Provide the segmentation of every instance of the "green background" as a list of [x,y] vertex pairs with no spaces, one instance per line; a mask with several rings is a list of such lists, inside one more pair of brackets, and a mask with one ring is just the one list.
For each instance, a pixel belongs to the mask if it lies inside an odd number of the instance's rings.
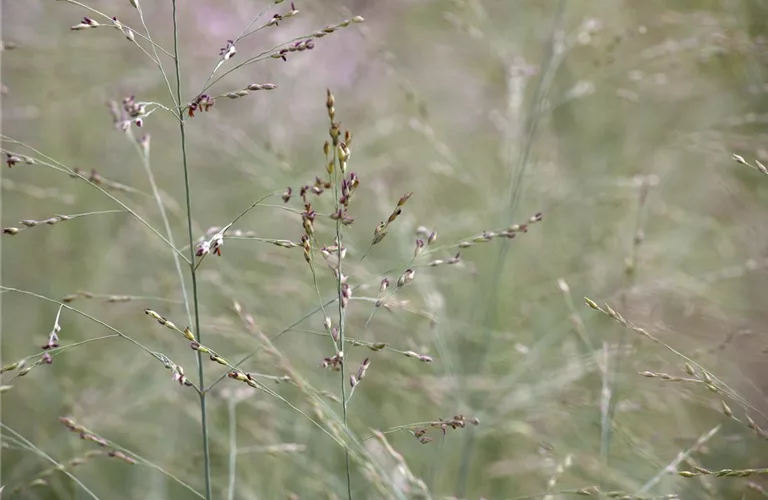
[[[278,87],[234,100],[220,98],[209,113],[199,113],[187,125],[194,235],[228,223],[260,197],[292,186],[295,191],[324,173],[323,142],[327,139],[326,87],[336,95],[336,117],[353,135],[349,168],[361,178],[349,209],[356,222],[345,230],[345,272],[356,289],[348,310],[347,335],[436,358],[427,364],[394,351],[348,346],[345,356],[349,374],[368,356],[372,364],[349,404],[349,430],[361,440],[376,430],[461,415],[479,418],[480,426],[427,432],[434,441],[423,445],[406,430],[386,435],[413,475],[424,480],[434,498],[505,499],[553,491],[599,486],[603,491],[636,492],[659,473],[648,493],[694,499],[762,498],[747,478],[681,478],[663,470],[684,452],[680,470],[765,467],[766,444],[744,425],[745,406],[696,384],[641,377],[642,370],[686,377],[682,358],[584,305],[583,296],[608,303],[624,317],[708,369],[755,408],[746,412],[766,429],[766,368],[768,176],[731,160],[732,153],[766,163],[766,8],[759,1],[355,1],[296,2],[299,14],[242,40],[218,74],[281,43],[361,14],[366,19],[316,41],[314,49],[245,66],[214,85],[213,96],[267,81]],[[110,338],[67,349],[21,378],[3,373],[2,422],[62,465],[99,447],[67,431],[57,420],[64,415],[160,468],[95,456],[71,472],[100,498],[171,499],[195,497],[168,474],[203,491],[199,401],[193,389],[180,387],[159,362],[123,339]],[[106,102],[130,96],[172,106],[165,81],[147,56],[112,27],[70,31],[87,11],[69,2],[2,2],[3,41],[16,47],[2,52],[2,132],[72,169],[92,170],[135,191],[108,191],[161,233],[166,234],[146,171],[129,135],[114,128]],[[2,239],[2,284],[57,300],[76,291],[148,297],[120,303],[81,298],[70,304],[173,360],[196,382],[195,360],[187,341],[144,315],[147,306],[183,327],[188,323],[171,250],[129,213],[108,213],[28,229]],[[346,498],[343,448],[282,400],[226,378],[209,395],[209,420],[214,498],[228,498],[230,477],[236,478],[233,498]],[[284,249],[255,239],[226,239],[222,257],[206,257],[199,269],[202,343],[233,361],[264,346],[256,331],[271,337],[319,306],[318,293],[300,248]],[[212,1],[179,3],[179,36],[184,104],[194,98],[219,60],[219,50],[264,9],[254,28],[291,9],[287,3]],[[119,205],[86,182],[39,163],[2,169],[2,225],[20,227],[18,221],[119,209]],[[333,353],[319,312],[274,340],[275,355],[259,351],[243,369],[279,377],[291,371],[313,390],[339,393],[339,374],[318,366]],[[151,165],[178,248],[186,245],[185,191],[177,125],[171,113],[158,110],[133,135],[151,134]],[[23,293],[5,291],[2,297],[2,365],[39,353],[56,319],[58,304]],[[24,498],[89,498],[61,472],[47,477],[48,486],[27,486],[52,464],[4,432],[1,469],[5,495],[20,486]],[[399,464],[373,439],[359,444],[363,461],[351,465],[354,498],[419,498]],[[302,220],[276,196],[250,212],[233,227],[266,238],[300,241]],[[415,280],[395,293],[392,311],[377,310],[367,326],[382,274],[394,282],[410,264],[418,226],[438,231],[437,247],[417,261]],[[452,258],[460,241],[525,220],[541,211],[544,219],[513,240],[498,239],[463,249],[458,265],[423,266],[434,258]],[[108,329],[66,308],[60,317],[62,346],[111,334]],[[152,39],[169,51],[174,46],[170,2],[142,2]],[[330,398],[323,417],[314,413],[305,389],[267,381],[270,388],[326,428],[342,411]],[[414,193],[385,239],[360,262],[378,222],[385,219],[405,192]],[[128,1],[87,4],[140,31],[139,17]],[[325,299],[335,295],[334,277],[315,252],[319,291]],[[319,241],[332,244],[335,226],[321,216],[316,223]],[[609,427],[600,422],[607,387],[616,414]],[[319,214],[332,212],[332,194],[310,198]],[[246,328],[232,306],[236,300],[254,319],[253,329]],[[225,373],[227,368],[205,361],[208,381]],[[693,451],[696,440],[720,423],[719,432]],[[6,141],[3,150],[43,158]],[[722,415],[723,398],[741,423]],[[171,81],[172,59],[160,56]],[[297,196],[287,206],[302,210]]]

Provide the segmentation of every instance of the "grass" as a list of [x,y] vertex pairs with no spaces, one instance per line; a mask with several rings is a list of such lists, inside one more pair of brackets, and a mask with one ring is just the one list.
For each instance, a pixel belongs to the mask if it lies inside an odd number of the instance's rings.
[[238,4],[128,3],[119,6],[64,1],[4,6],[3,99],[2,258],[2,495],[23,498],[160,498],[764,498],[766,411],[764,319],[766,198],[761,21],[765,8],[752,2],[433,2],[391,5]]

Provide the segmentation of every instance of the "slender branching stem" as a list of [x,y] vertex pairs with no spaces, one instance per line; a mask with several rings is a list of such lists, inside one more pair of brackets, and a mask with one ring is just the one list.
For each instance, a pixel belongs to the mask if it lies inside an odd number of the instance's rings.
[[[343,353],[345,340],[345,318],[344,303],[342,299],[343,290],[342,281],[342,257],[342,237],[341,222],[339,219],[336,230],[337,232],[338,272],[338,279],[337,283],[338,287],[339,325],[339,344]],[[345,372],[346,359],[342,359],[341,368],[341,396],[343,415],[343,422],[346,429],[347,424],[347,407],[346,388],[347,378]],[[350,460],[349,449],[345,445],[345,462],[348,499],[352,500]]]
[[[182,161],[184,175],[188,234],[190,257],[190,267],[192,286],[192,298],[194,305],[195,332],[198,342],[202,343],[202,337],[200,329],[199,310],[199,299],[195,259],[195,252],[192,217],[191,195],[187,157],[185,121],[181,110],[178,112]],[[204,382],[204,369],[201,351],[196,351],[198,370],[200,404],[205,484],[205,494],[206,500],[212,500],[211,476],[206,404],[206,390]],[[175,74],[176,72],[176,92],[177,102],[182,102],[180,62],[179,52],[177,2],[172,0]]]
[[[336,243],[338,260],[337,269],[337,289],[339,324],[339,349],[344,355],[345,335],[345,315],[343,295],[343,278],[342,269],[343,239],[342,222],[340,217],[336,222]],[[335,205],[337,212],[341,207],[340,199],[341,191],[341,185],[343,181],[342,163],[336,155],[335,140],[334,147],[333,163],[336,165],[333,172]],[[347,361],[344,356],[340,363],[342,416],[345,429],[347,431],[347,412],[348,400],[346,396],[346,387],[347,379],[345,367]],[[349,449],[345,443],[345,464],[348,500],[352,500],[351,481],[351,469]],[[331,127],[334,126],[333,119],[331,119]]]

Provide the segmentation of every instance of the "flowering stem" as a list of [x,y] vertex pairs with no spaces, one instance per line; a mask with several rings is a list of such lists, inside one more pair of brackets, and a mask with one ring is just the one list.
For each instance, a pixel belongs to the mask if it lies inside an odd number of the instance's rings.
[[[339,325],[339,343],[341,352],[344,352],[345,334],[345,320],[343,294],[342,271],[342,239],[341,222],[340,218],[337,222],[336,234],[337,234],[338,272],[338,279],[337,283],[338,287]],[[347,379],[345,373],[345,369],[346,359],[342,358],[341,367],[341,395],[344,427],[346,428],[347,424],[347,406],[348,400],[346,396],[346,385]],[[351,483],[351,475],[349,449],[345,445],[345,451],[346,473],[348,499],[352,500]]]
[[[198,342],[202,342],[199,317],[199,308],[197,278],[195,263],[195,251],[192,220],[191,197],[187,156],[185,123],[182,110],[178,111],[181,148],[185,185],[186,209],[190,257],[190,270],[191,274],[194,308],[195,332]],[[204,370],[201,352],[196,350],[198,371],[200,404],[205,484],[205,500],[212,500],[209,442],[208,437],[206,402],[206,389],[204,383]],[[177,5],[176,0],[172,0],[173,19],[174,56],[176,79],[176,101],[182,103],[180,65],[178,35]]]

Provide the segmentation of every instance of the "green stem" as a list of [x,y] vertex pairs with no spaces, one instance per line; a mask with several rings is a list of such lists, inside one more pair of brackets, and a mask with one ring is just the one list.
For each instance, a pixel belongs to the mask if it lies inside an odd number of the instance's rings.
[[[339,336],[340,348],[342,352],[344,351],[345,337],[345,330],[344,326],[345,320],[344,310],[342,298],[342,273],[341,258],[342,250],[341,227],[341,222],[337,220],[337,231],[338,255],[339,259],[338,270],[339,275],[338,282],[339,327]],[[343,422],[345,429],[347,426],[347,407],[348,401],[346,395],[346,383],[347,379],[345,373],[346,359],[342,359],[341,368],[341,388],[343,415]],[[345,443],[345,459],[348,500],[352,500],[351,483],[351,473],[349,449]]]
[[238,453],[236,436],[236,405],[237,403],[234,395],[231,395],[228,400],[229,428],[229,475],[227,499],[230,500],[235,500],[236,469],[237,453]]
[[[186,209],[190,258],[190,269],[192,282],[194,310],[195,330],[197,341],[202,343],[199,315],[199,300],[196,270],[195,265],[195,250],[192,219],[191,194],[187,156],[185,122],[182,108],[178,112],[182,160],[184,175],[186,202]],[[200,404],[205,484],[205,500],[212,500],[210,460],[206,404],[206,389],[204,383],[204,370],[201,352],[196,350],[198,371]],[[180,65],[178,35],[177,2],[172,0],[173,20],[174,55],[176,79],[176,99],[178,103],[182,102]]]
[[[338,275],[337,285],[338,295],[339,327],[339,341],[340,351],[344,353],[345,337],[345,318],[344,303],[342,299],[343,293],[342,258],[342,250],[343,246],[342,237],[342,226],[341,219],[336,220],[336,230],[338,265],[337,269]],[[346,395],[346,388],[347,378],[345,372],[345,366],[347,361],[344,356],[341,363],[341,397],[343,413],[343,423],[346,430],[347,428],[347,409],[348,401]],[[347,489],[348,499],[352,500],[350,455],[348,446],[345,442],[345,462]],[[339,210],[340,206],[339,200],[341,183],[344,175],[341,169],[341,161],[338,161],[335,171],[336,182],[335,187],[336,209]]]

